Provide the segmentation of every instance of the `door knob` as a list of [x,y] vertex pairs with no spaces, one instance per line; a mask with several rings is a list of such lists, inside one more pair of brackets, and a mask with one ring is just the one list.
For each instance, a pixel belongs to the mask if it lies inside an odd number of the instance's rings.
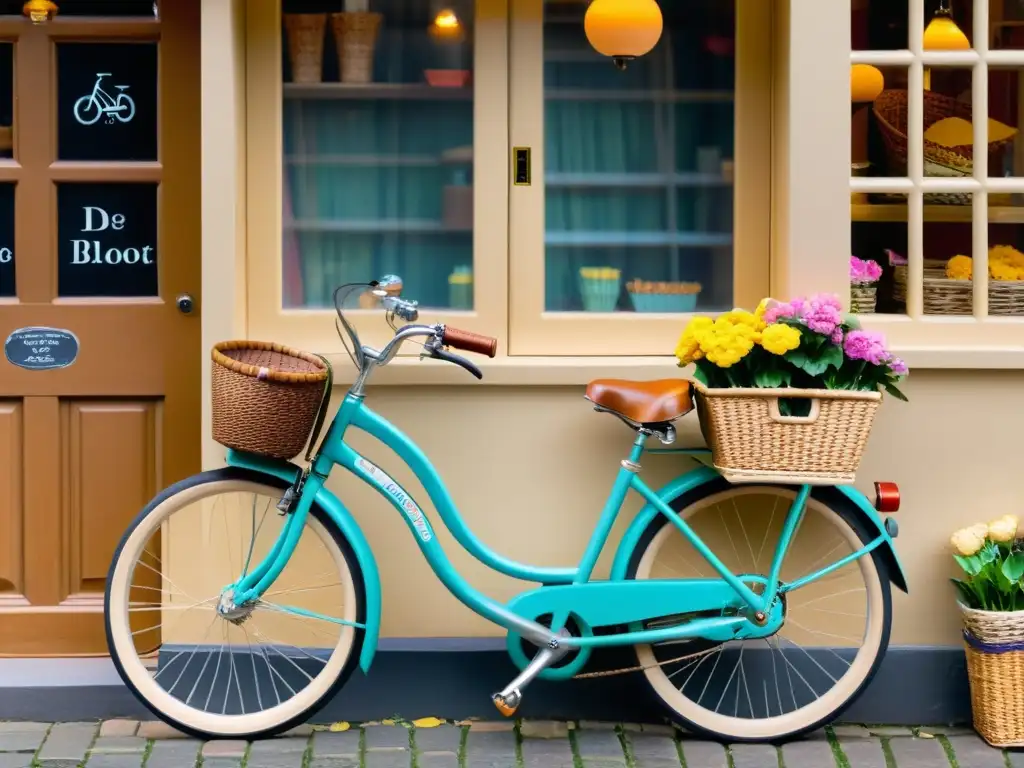
[[183,314],[191,314],[196,306],[193,298],[190,294],[184,293],[177,297],[176,304],[179,310]]

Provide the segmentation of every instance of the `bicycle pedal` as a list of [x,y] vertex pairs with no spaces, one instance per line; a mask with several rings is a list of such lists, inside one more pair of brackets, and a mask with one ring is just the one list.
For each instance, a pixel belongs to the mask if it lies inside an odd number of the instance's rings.
[[500,692],[492,695],[492,701],[500,713],[505,717],[513,717],[522,701],[522,694],[517,690],[515,690],[507,696],[503,696]]

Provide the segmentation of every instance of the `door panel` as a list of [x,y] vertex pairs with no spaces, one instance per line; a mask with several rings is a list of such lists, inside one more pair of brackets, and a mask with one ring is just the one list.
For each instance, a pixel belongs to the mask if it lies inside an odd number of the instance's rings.
[[0,654],[105,654],[102,612],[104,581],[113,551],[126,526],[159,488],[200,470],[200,313],[181,314],[174,299],[191,293],[200,309],[200,155],[199,0],[162,2],[159,16],[110,18],[61,15],[48,24],[34,25],[0,8],[0,78],[4,78],[3,46],[12,48],[14,93],[10,152],[3,153],[4,126],[0,124],[0,342],[24,327],[60,329],[75,335],[78,356],[66,367],[47,366],[53,350],[32,346],[28,369],[0,356]]

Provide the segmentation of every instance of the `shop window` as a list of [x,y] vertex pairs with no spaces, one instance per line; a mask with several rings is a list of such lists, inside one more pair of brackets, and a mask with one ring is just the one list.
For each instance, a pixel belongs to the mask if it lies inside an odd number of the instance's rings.
[[[931,332],[954,347],[973,337],[975,321],[986,324],[986,344],[1019,343],[1023,329],[1008,320],[1024,317],[1024,144],[1019,130],[1024,124],[1024,4],[1014,0],[993,0],[976,9],[970,0],[936,0],[903,2],[854,0],[853,9],[853,100],[852,209],[854,254],[876,259],[883,267],[875,313],[929,320]],[[911,339],[915,334],[904,324],[898,330]],[[909,69],[906,64],[906,46],[912,55]]]
[[13,68],[14,44],[0,42],[0,159],[13,157],[14,139],[14,75]]
[[[755,170],[770,157],[767,111],[741,126],[736,121],[738,98],[749,99],[742,108],[758,112],[756,89],[769,100],[769,44],[761,29],[761,40],[740,38],[756,14],[767,14],[768,4],[710,0],[663,4],[664,32],[656,48],[621,72],[591,48],[584,31],[585,4],[564,0],[526,1],[515,6],[512,33],[512,142],[533,145],[535,185],[512,190],[513,251],[512,260],[512,352],[598,354],[628,350],[641,355],[668,351],[685,313],[725,311],[739,304],[755,305],[767,292],[767,176]],[[742,214],[745,234],[760,242],[739,252],[734,227],[746,192],[758,200]],[[542,25],[524,22],[541,15]]]
[[57,44],[57,95],[58,153],[60,160],[97,161],[153,161],[157,159],[158,111],[157,43],[76,43]]
[[149,183],[65,183],[57,186],[58,217],[58,294],[62,297],[141,297],[158,295],[157,243],[157,185]]
[[[755,304],[768,293],[771,139],[771,3],[698,0],[663,5],[664,35],[653,51],[621,71],[588,44],[584,31],[585,4],[555,0],[451,0],[427,3],[387,0],[372,3],[287,0],[249,8],[249,36],[275,42],[277,60],[268,59],[266,47],[251,51],[247,61],[249,260],[248,304],[250,333],[339,350],[329,318],[335,287],[392,273],[402,277],[404,296],[421,301],[423,320],[446,321],[500,338],[500,349],[514,355],[670,355],[687,314]],[[358,328],[372,342],[390,337],[371,296],[356,294],[347,300]]]

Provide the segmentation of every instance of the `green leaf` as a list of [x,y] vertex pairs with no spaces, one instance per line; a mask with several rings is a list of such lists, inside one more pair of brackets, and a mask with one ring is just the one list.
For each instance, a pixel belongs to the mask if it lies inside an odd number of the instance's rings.
[[983,565],[988,565],[997,559],[1000,555],[999,549],[993,542],[986,542],[986,544],[976,555]]
[[887,393],[901,401],[905,402],[909,402],[908,398],[893,384],[887,380],[883,385]]
[[860,330],[862,327],[860,320],[857,315],[849,313],[844,315],[843,321],[843,325],[852,330]]
[[763,368],[754,372],[753,376],[755,385],[760,388],[776,388],[789,385],[790,375],[788,371],[772,368]]
[[1004,576],[1011,582],[1017,583],[1024,574],[1024,552],[1015,552],[1008,557],[1002,564],[1001,571]]
[[962,602],[969,607],[976,607],[977,599],[972,589],[966,582],[953,578],[949,580],[955,587]]
[[976,557],[972,556],[967,557],[958,555],[954,555],[954,559],[967,574],[973,576],[977,576],[981,569],[980,561]]
[[708,377],[705,371],[700,364],[696,364],[694,372],[694,378],[705,386],[709,386]]

